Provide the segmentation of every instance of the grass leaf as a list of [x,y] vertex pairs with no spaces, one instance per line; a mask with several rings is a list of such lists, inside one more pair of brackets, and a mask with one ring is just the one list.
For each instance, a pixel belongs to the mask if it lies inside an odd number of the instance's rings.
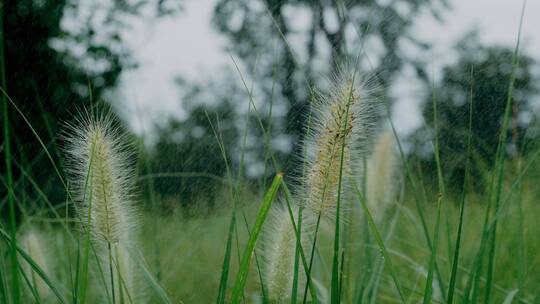
[[232,303],[238,303],[242,299],[245,284],[247,280],[247,276],[249,271],[251,259],[254,253],[256,243],[261,231],[264,222],[268,214],[270,207],[276,196],[282,181],[283,176],[280,172],[275,178],[265,195],[253,228],[243,254],[239,270],[237,274],[232,292]]

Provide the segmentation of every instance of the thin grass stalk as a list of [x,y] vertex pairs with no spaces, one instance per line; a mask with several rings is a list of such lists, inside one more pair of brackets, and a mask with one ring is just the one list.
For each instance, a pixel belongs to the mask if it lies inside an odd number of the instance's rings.
[[[252,94],[250,92],[249,98],[251,105],[253,109],[258,122],[260,128],[266,136],[268,132],[264,127],[260,115],[257,110],[255,103],[254,103]],[[249,93],[250,91],[235,59],[231,55],[231,60],[232,60],[244,86]],[[312,299],[317,299],[316,293],[311,283],[311,280],[308,274],[308,285],[311,292]],[[274,154],[271,152],[271,157],[274,168],[274,170],[279,171],[280,169]],[[304,254],[302,249],[300,247],[300,256],[302,259],[303,266],[307,268]],[[311,96],[313,96],[313,91],[309,83],[306,78],[307,85],[311,93]],[[308,131],[310,127],[311,115],[311,108],[310,108],[308,124]],[[287,195],[288,191],[286,185],[287,184],[283,184],[285,191],[287,200]],[[302,209],[302,206],[299,208]],[[307,295],[307,289],[306,292]]]
[[[317,214],[317,219],[314,232],[314,238],[311,250],[310,257],[309,267],[307,272],[308,280],[311,280],[311,274],[317,241],[321,218],[322,216],[322,209]],[[324,174],[324,180],[323,189],[321,197],[321,203],[322,205],[326,196],[327,190],[329,171],[327,170]],[[307,285],[304,294],[303,304],[305,304],[307,299]],[[335,144],[334,144],[330,153],[333,157],[335,149]]]
[[[363,298],[362,296],[367,288],[368,283],[366,283],[368,276],[362,276],[361,273],[358,273],[355,287],[356,288],[345,294],[348,297],[352,296],[349,294],[353,291],[352,298],[346,298],[345,301],[352,301],[356,302]],[[368,178],[367,169],[368,167],[367,162],[367,158],[363,156],[362,161],[363,174],[361,183],[362,189],[362,193],[367,193],[367,188]],[[370,252],[368,248],[370,246],[365,246],[366,259],[368,267],[370,267],[372,261]],[[348,222],[352,224],[354,217],[354,210],[357,208],[353,208],[349,214]],[[370,231],[365,217],[362,221],[363,226],[362,229],[364,231]],[[366,245],[370,243],[369,233],[364,233],[363,235]],[[345,229],[350,233],[346,241],[350,244],[352,241],[352,235],[351,230],[349,225],[349,229]],[[351,276],[351,266],[347,267],[347,272],[346,276],[349,280]],[[352,257],[352,246],[347,246],[348,251],[347,253],[349,257]],[[351,288],[350,283],[346,283],[346,288]]]
[[[302,250],[301,244],[302,242],[301,236],[302,237],[301,230],[302,224],[302,210],[301,206],[298,210],[298,215],[297,220],[298,226],[297,241],[295,247],[294,269],[293,270],[293,281],[291,293],[291,304],[296,304],[297,300],[298,290],[298,286],[300,259],[300,250]],[[292,210],[290,210],[290,206],[288,205],[289,212],[292,213]]]
[[233,286],[231,299],[232,303],[238,303],[243,296],[244,288],[246,282],[250,264],[258,237],[261,231],[262,227],[272,203],[276,196],[281,184],[283,176],[282,174],[277,174],[271,186],[265,195],[260,209],[255,222],[254,227],[250,236],[242,257],[242,261]]
[[16,247],[17,240],[16,231],[17,230],[16,223],[15,207],[13,190],[13,180],[11,162],[10,128],[9,124],[8,101],[6,98],[7,82],[5,68],[4,36],[3,15],[3,9],[0,9],[0,62],[1,84],[3,105],[4,150],[4,158],[6,166],[7,186],[7,195],[8,201],[10,236],[11,242],[10,246],[11,268],[11,286],[12,292],[11,294],[13,303],[17,304],[21,302],[19,287],[18,261]]
[[437,208],[435,224],[434,231],[434,243],[430,258],[428,273],[423,300],[423,304],[431,303],[432,298],[433,280],[433,276],[435,265],[439,240],[440,221],[441,213],[442,196],[439,195],[437,203]]
[[[33,260],[27,253],[16,244],[16,249],[18,253],[25,262],[28,263],[32,270],[39,276],[52,292],[55,296],[58,301],[63,304],[67,303],[60,292],[56,285],[52,281],[42,268],[36,263]],[[12,242],[11,241],[9,233],[4,230],[0,228],[0,236],[8,243]]]
[[[301,233],[302,226],[301,217],[304,207],[302,203],[299,207],[299,214],[298,229],[294,228],[299,232],[297,232],[296,257],[297,261],[301,256],[306,276],[307,282],[303,297],[303,302],[305,302],[307,294],[307,288],[311,288],[309,289],[312,290],[312,295],[313,301],[317,301],[316,293],[312,287],[312,283],[310,273],[310,267],[306,267],[306,263],[303,250],[301,246]],[[313,108],[312,109],[313,99],[312,101],[313,95],[309,95],[311,96],[310,101],[307,122],[306,134],[311,133]],[[293,294],[297,293],[299,267],[296,262],[295,266],[293,284]],[[306,179],[307,173],[307,167],[306,163],[302,163],[302,178]],[[307,159],[307,142],[305,142],[303,148],[303,159]],[[290,207],[290,203],[287,198],[287,203],[289,210],[291,217],[292,215],[292,211]],[[297,300],[295,296],[290,304],[296,304]],[[285,193],[287,193],[287,189],[285,185]],[[293,223],[294,226],[294,220]]]
[[[254,251],[255,265],[256,263],[257,272],[259,277],[261,290],[263,300],[263,304],[268,302],[268,297],[265,285],[263,278],[263,275],[261,270],[259,258],[257,253],[255,252]],[[249,236],[251,233],[245,212],[245,210],[242,210],[242,216],[244,220],[244,222],[245,228]],[[237,238],[237,245],[238,243],[238,236]]]
[[[92,227],[92,218],[90,215],[87,219],[86,225],[83,231],[84,231],[83,255],[82,260],[82,272],[79,274],[79,252],[77,255],[77,260],[76,275],[74,287],[74,297],[77,302],[84,304],[86,301],[86,292],[88,283],[89,261],[91,242],[91,232],[89,227]],[[92,173],[91,171],[93,167],[94,158],[93,156],[96,151],[92,151],[89,163],[89,168],[85,178],[83,201],[87,199],[89,200],[88,205],[88,213],[92,214],[93,202],[93,198],[92,194],[88,199],[86,196],[88,192],[88,189],[93,187],[93,181],[90,177]],[[80,274],[82,279],[79,283],[79,276]],[[78,250],[80,243],[78,240]]]
[[59,170],[57,165],[47,147],[43,141],[37,133],[37,132],[27,118],[13,100],[1,86],[0,90],[3,95],[3,98],[7,99],[11,105],[21,117],[30,129],[36,139],[39,143],[54,169],[55,173],[66,190],[68,189],[67,184]]
[[[527,254],[526,252],[526,248],[525,231],[523,217],[523,186],[521,180],[518,183],[517,197],[516,200],[518,210],[517,211],[518,223],[517,223],[519,234],[518,240],[519,245],[518,248],[519,264],[518,295],[523,293],[525,282],[525,278],[527,270],[526,259]],[[522,160],[520,156],[517,161],[517,170],[519,173],[522,169]]]
[[470,89],[469,112],[469,124],[467,140],[466,162],[461,196],[460,198],[459,215],[459,221],[456,236],[455,247],[449,286],[448,288],[447,303],[452,304],[454,296],[460,253],[462,232],[464,216],[464,211],[466,199],[466,193],[470,170],[470,159],[472,140],[472,127],[473,117],[472,113],[473,109],[473,92],[474,78],[473,76],[474,72],[471,67],[471,85]]
[[[514,84],[516,77],[516,71],[519,64],[518,59],[522,28],[526,4],[526,0],[523,1],[523,2],[516,44],[513,54],[512,63],[512,70],[510,79],[504,116],[497,151],[497,159],[496,163],[498,163],[497,182],[495,197],[495,214],[497,214],[499,209],[503,184],[505,166],[504,161],[506,140],[513,95]],[[495,247],[498,219],[495,217],[492,229],[492,234],[489,251],[487,275],[485,296],[484,303],[490,303],[492,283],[494,272]]]
[[[375,304],[377,299],[378,290],[385,264],[384,260],[379,261],[376,267],[376,273],[369,285],[372,286],[370,290],[368,285],[368,291],[370,294],[370,299],[369,304]],[[387,233],[386,234],[384,241],[386,247],[392,237],[396,226],[398,221],[402,206],[399,206],[395,214],[394,215]],[[367,218],[366,221],[367,224]]]
[[[32,276],[32,280],[25,274],[24,270],[20,264],[19,267],[19,271],[24,283],[26,283],[27,287],[30,289],[30,293],[31,293],[36,304],[40,304],[41,302],[41,298],[39,292],[37,287],[36,289],[36,283],[37,283],[34,276]],[[24,300],[24,295],[23,298]]]
[[484,220],[483,232],[479,250],[475,258],[474,271],[470,273],[468,282],[464,296],[464,300],[468,301],[468,294],[472,290],[471,302],[476,303],[479,291],[480,277],[482,272],[484,255],[487,245],[489,251],[487,277],[488,282],[485,291],[485,299],[489,300],[491,292],[491,283],[493,272],[493,266],[495,250],[496,227],[497,221],[495,220],[490,228],[490,216],[492,208],[495,208],[495,214],[498,214],[500,195],[504,171],[504,155],[509,119],[512,97],[513,85],[514,85],[518,54],[521,36],[521,31],[526,1],[524,1],[522,8],[517,40],[512,59],[512,69],[504,115],[496,153],[495,169],[496,173],[491,180],[490,191],[490,196],[485,213]]
[[[212,130],[216,138],[225,163],[230,192],[233,203],[233,211],[229,228],[226,250],[222,267],[220,282],[218,293],[217,303],[224,303],[226,299],[226,287],[228,279],[228,274],[230,265],[230,261],[232,246],[232,240],[235,235],[236,237],[236,243],[238,255],[238,264],[241,262],[238,232],[236,225],[236,213],[239,197],[238,199],[240,182],[238,181],[235,188],[232,176],[232,172],[230,168],[229,163],[222,136],[214,126],[207,112],[204,112],[210,124]],[[248,234],[251,234],[245,214],[243,212],[244,221]],[[266,299],[266,294],[264,284],[261,279],[261,285],[263,296],[263,300]],[[255,255],[259,277],[261,274],[258,258]],[[244,138],[242,152],[246,143]],[[219,130],[219,118],[217,117],[218,128]],[[240,168],[242,166],[243,160],[241,160]],[[247,116],[247,120],[249,120],[249,116]]]
[[[263,130],[264,136],[269,138],[269,132],[266,132],[263,124],[261,120],[260,115],[257,110],[254,102],[253,95],[254,84],[253,83],[250,90],[242,74],[238,65],[232,56],[230,56],[234,64],[236,69],[240,76],[241,80],[248,95],[248,110],[246,113],[246,123],[243,136],[239,167],[236,190],[236,197],[238,197],[240,185],[242,177],[242,171],[244,167],[244,161],[245,149],[247,142],[247,138],[249,126],[250,116],[252,107],[255,113],[261,129]],[[258,257],[255,251],[255,257],[259,276],[262,276],[260,269]],[[266,296],[265,290],[264,283],[261,279],[261,287],[264,300]],[[249,227],[245,218],[245,224],[248,235],[250,234]],[[265,149],[270,147],[265,145]],[[240,253],[240,250],[237,251]],[[240,259],[240,256],[237,257]]]
[[[161,282],[161,254],[159,245],[158,228],[158,224],[159,218],[155,216],[152,222],[152,228],[155,236],[157,236],[153,238],[154,258],[154,262],[155,272],[157,282]],[[155,191],[154,179],[149,178],[147,184],[149,191],[150,203],[152,207],[152,211],[156,213],[157,205],[157,201]],[[144,163],[147,171],[150,173],[151,168],[150,167],[150,163],[147,157],[144,158]],[[142,151],[145,151],[144,144],[142,142]]]
[[110,283],[111,289],[112,303],[114,304],[116,303],[115,290],[115,286],[113,264],[112,251],[110,242],[107,242],[108,257],[109,263]]
[[[331,290],[331,303],[340,303],[340,298],[341,282],[339,278],[339,264],[340,236],[340,223],[342,183],[343,177],[343,169],[345,153],[345,149],[347,142],[347,137],[343,136],[341,144],[340,163],[337,194],[336,211],[334,243],[332,275]],[[355,79],[356,73],[355,73],[352,80],[347,103],[346,108],[342,132],[342,134],[346,134],[347,130],[349,127],[349,111],[353,98],[353,84]]]
[[[301,226],[295,224],[294,217],[292,210],[291,203],[291,195],[286,183],[282,184],[284,190],[285,198],[287,204],[287,208],[289,212],[289,216],[292,224],[293,224],[296,235],[297,244],[296,245],[296,251],[299,252],[303,267],[306,274],[306,289],[303,297],[303,301],[306,301],[307,295],[307,290],[309,289],[311,297],[313,302],[318,302],[317,294],[309,273],[310,267],[307,262],[303,249],[300,243],[301,239],[301,235],[300,232]],[[298,210],[302,210],[302,206],[300,206]]]
[[392,278],[400,299],[402,303],[407,303],[403,291],[396,274],[394,267],[383,240],[379,232],[368,208],[366,204],[365,199],[358,188],[356,183],[352,183],[354,190],[367,219],[370,227],[384,259],[387,264],[391,274]]
[[[420,201],[419,192],[408,164],[407,157],[405,156],[403,148],[393,122],[389,115],[388,119],[393,133],[397,143],[400,156],[403,166],[405,170],[405,176],[407,180],[411,186],[417,213],[419,214],[422,230],[428,246],[428,250],[432,250],[433,245],[430,237],[421,203]],[[446,289],[442,280],[442,276],[437,262],[436,260],[434,265],[437,276],[440,280],[437,280],[440,290],[444,291]],[[425,199],[423,203],[428,203]]]
[[0,298],[2,301],[2,303],[8,303],[7,286],[6,279],[6,275],[3,271],[3,269],[7,269],[4,259],[3,254],[0,258],[0,263],[1,261],[0,268]]
[[[440,161],[439,132],[438,114],[437,101],[437,97],[436,93],[435,86],[433,86],[432,99],[433,107],[434,133],[434,151],[437,173],[439,197],[438,198],[438,207],[437,205],[438,212],[440,212],[439,208],[442,204],[442,202],[445,197],[445,189],[444,178],[442,173],[442,169]],[[431,267],[435,267],[437,264],[437,257],[436,253],[433,255],[434,261],[432,265],[430,262],[430,270],[431,272]],[[445,294],[445,289],[441,287],[440,292],[442,296],[444,302]],[[447,240],[450,241],[449,233],[448,218],[447,216]],[[436,252],[438,250],[436,248],[439,244],[434,244],[431,250]],[[437,274],[437,280],[441,282],[442,277],[438,271]],[[436,233],[438,239],[438,223]],[[429,300],[431,300],[431,294],[428,294]],[[451,246],[448,246],[448,249],[451,250]]]
[[270,136],[272,131],[272,115],[274,99],[275,86],[276,82],[275,77],[276,73],[276,69],[274,64],[272,71],[272,77],[273,79],[271,88],[269,108],[267,116],[268,122],[267,128],[263,131],[264,135],[264,168],[263,173],[262,188],[266,187],[268,171],[268,162],[271,156]]
[[235,198],[235,193],[233,179],[226,150],[221,135],[212,122],[207,112],[205,114],[216,139],[226,167],[226,172],[229,183],[229,190],[233,205],[233,209],[231,213],[231,218],[228,230],[226,247],[221,270],[220,281],[216,303],[221,304],[225,303],[228,278],[230,267],[230,262],[232,250],[232,245],[236,224],[237,202]]
[[[314,237],[311,248],[310,254],[310,258],[309,263],[306,274],[308,282],[312,281],[311,276],[313,263],[317,241],[318,233],[320,225],[321,218],[321,214],[318,214],[317,217],[314,233]],[[308,286],[306,286],[304,291],[303,300],[303,304],[306,304],[307,298]]]
[[[236,184],[236,197],[238,197],[240,191],[240,187],[242,179],[244,164],[245,153],[245,149],[247,142],[247,138],[249,127],[250,115],[252,104],[254,105],[253,98],[253,84],[250,91],[248,89],[249,100],[248,105],[248,109],[245,116],[246,123],[242,140],[242,145],[240,153],[240,158],[238,174]],[[260,280],[261,285],[261,289],[263,297],[263,302],[266,301],[267,297],[263,279]],[[259,277],[262,278],[259,260],[255,251],[255,260]],[[251,234],[245,213],[246,212],[242,211],[245,227],[249,235]],[[270,138],[266,133],[264,138]],[[247,86],[244,81],[244,85],[246,85],[246,89],[247,91]],[[238,66],[237,67],[238,72],[240,72]],[[237,245],[239,241],[237,237]],[[237,250],[238,254],[241,250]],[[240,256],[237,257],[240,259]]]

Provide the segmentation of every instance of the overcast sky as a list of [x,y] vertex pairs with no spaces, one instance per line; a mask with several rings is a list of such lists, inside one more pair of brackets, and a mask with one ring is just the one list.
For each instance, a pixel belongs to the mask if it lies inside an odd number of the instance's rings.
[[[148,132],[153,124],[163,122],[168,115],[182,117],[180,94],[178,86],[173,80],[179,75],[191,80],[201,79],[222,67],[233,63],[224,51],[227,41],[210,26],[215,0],[185,0],[185,11],[172,17],[161,18],[151,24],[146,23],[134,24],[133,29],[126,33],[126,39],[135,59],[140,64],[137,69],[123,72],[120,85],[114,97],[122,104],[120,108],[135,132],[142,133]],[[450,0],[452,9],[444,12],[445,24],[440,24],[427,14],[421,15],[415,22],[412,33],[422,40],[434,43],[430,61],[434,70],[455,60],[451,48],[466,32],[474,28],[480,29],[482,43],[495,44],[513,47],[516,41],[522,2],[518,0]],[[421,88],[407,80],[412,71],[403,71],[401,77],[391,91],[397,101],[394,111],[394,117],[398,130],[405,134],[422,124],[418,105],[421,99]],[[522,34],[524,52],[540,60],[540,0],[528,0]]]

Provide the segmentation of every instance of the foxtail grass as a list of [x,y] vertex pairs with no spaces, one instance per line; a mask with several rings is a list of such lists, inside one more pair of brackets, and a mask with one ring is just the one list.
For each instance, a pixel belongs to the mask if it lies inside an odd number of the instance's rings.
[[[262,255],[266,263],[265,274],[264,278],[268,291],[269,299],[277,303],[286,303],[292,300],[293,297],[298,297],[298,293],[293,291],[302,290],[304,282],[300,281],[299,286],[293,287],[296,257],[297,235],[296,228],[292,221],[287,207],[279,206],[281,207],[274,207],[269,216],[269,221],[266,225],[266,230],[264,240],[264,250]],[[314,222],[312,217],[308,214],[301,214],[299,208],[294,205],[291,208],[293,219],[302,223],[301,239],[299,251],[308,246]],[[305,278],[304,272],[300,269],[299,279]]]
[[[376,90],[372,86],[371,81],[362,80],[355,72],[345,70],[332,78],[329,94],[321,94],[313,104],[313,115],[309,134],[307,134],[305,144],[307,151],[305,162],[307,173],[303,181],[304,203],[307,210],[323,217],[332,218],[336,216],[336,205],[340,183],[351,193],[350,178],[360,179],[361,159],[369,152],[378,117],[378,101],[375,94]],[[343,169],[343,175],[340,179],[341,169]]]
[[[50,274],[52,269],[51,261],[46,254],[47,251],[43,233],[40,233],[35,227],[30,228],[21,235],[19,242],[23,250],[27,252],[30,258],[46,273]],[[27,277],[29,278],[36,293],[39,298],[44,300],[50,298],[52,294],[50,289],[43,280],[29,265],[25,265],[24,269]]]
[[130,163],[133,156],[127,141],[114,117],[109,113],[93,113],[83,112],[73,124],[69,124],[65,136],[67,160],[67,170],[70,176],[70,181],[73,186],[73,196],[77,202],[76,209],[82,224],[84,234],[92,237],[93,244],[97,245],[99,257],[108,270],[107,295],[114,303],[131,303],[133,299],[130,293],[134,291],[132,269],[129,265],[130,258],[127,251],[132,241],[132,236],[136,228],[137,218],[133,204],[133,171]]
[[[311,280],[311,272],[321,218],[326,218],[334,221],[335,226],[334,247],[334,256],[332,268],[332,279],[331,298],[332,302],[339,302],[342,287],[343,273],[339,261],[343,260],[344,252],[340,252],[340,219],[341,213],[348,210],[347,204],[353,196],[352,185],[362,174],[362,159],[369,152],[374,133],[377,126],[379,100],[377,99],[376,90],[370,81],[358,76],[357,71],[344,69],[331,80],[329,93],[321,95],[312,105],[312,111],[311,124],[305,141],[306,157],[305,162],[306,174],[302,181],[301,199],[307,212],[311,212],[316,219],[310,256],[310,262],[307,272],[308,280]],[[306,301],[307,287],[304,292],[304,304]]]
[[392,202],[395,196],[395,191],[398,182],[396,169],[398,168],[398,160],[394,145],[395,141],[393,134],[387,131],[380,135],[370,157],[367,162],[366,199],[376,223],[380,221],[384,213]]

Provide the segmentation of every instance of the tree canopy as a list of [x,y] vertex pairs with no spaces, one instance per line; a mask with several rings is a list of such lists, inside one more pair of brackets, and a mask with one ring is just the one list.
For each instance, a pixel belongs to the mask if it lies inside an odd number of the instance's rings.
[[[3,29],[1,39],[3,43],[4,55],[0,60],[5,72],[5,83],[2,87],[27,119],[31,122],[33,129],[29,128],[21,115],[10,105],[8,114],[10,128],[16,131],[16,136],[10,137],[14,170],[14,178],[19,195],[26,192],[33,193],[30,182],[24,180],[23,176],[31,176],[44,193],[50,194],[49,198],[52,202],[61,203],[65,197],[64,191],[44,150],[35,138],[34,132],[41,138],[56,163],[60,164],[62,160],[58,152],[56,138],[58,137],[61,124],[84,106],[88,107],[91,102],[100,103],[105,100],[107,91],[116,85],[122,69],[132,64],[129,50],[124,49],[121,32],[129,25],[124,21],[127,16],[146,14],[153,18],[179,10],[178,2],[161,0],[138,2],[113,1],[109,2],[85,1],[67,1],[6,0],[1,3]],[[0,171],[5,173],[5,162],[1,162]],[[4,186],[0,192],[4,193]]]
[[470,172],[477,177],[477,181],[482,180],[493,165],[509,91],[511,76],[515,73],[515,80],[511,98],[512,105],[511,122],[505,150],[509,156],[515,156],[531,138],[537,135],[537,131],[528,128],[538,119],[533,108],[534,102],[540,92],[539,79],[534,70],[537,63],[529,56],[522,54],[518,55],[515,71],[512,65],[514,49],[498,46],[482,46],[476,34],[471,32],[455,47],[459,58],[457,62],[444,68],[440,82],[426,85],[431,88],[432,94],[426,94],[423,109],[423,117],[426,125],[415,133],[415,152],[426,160],[431,168],[435,167],[433,162],[431,141],[434,133],[434,102],[437,106],[437,112],[441,166],[445,168],[449,181],[460,187],[464,173],[469,123],[469,115],[472,115],[471,135],[474,161]]

